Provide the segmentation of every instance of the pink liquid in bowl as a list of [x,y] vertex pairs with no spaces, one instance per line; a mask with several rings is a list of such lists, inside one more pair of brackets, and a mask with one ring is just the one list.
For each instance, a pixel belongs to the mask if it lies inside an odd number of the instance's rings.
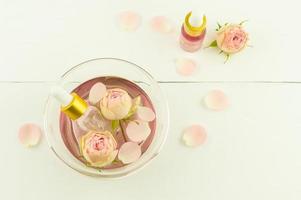
[[[141,97],[141,103],[143,106],[151,108],[155,112],[154,108],[150,99],[148,95],[136,84],[128,80],[117,77],[99,77],[87,81],[83,83],[74,89],[73,92],[75,92],[84,99],[87,99],[91,88],[94,84],[100,82],[106,85],[107,89],[116,88],[120,88],[128,92],[132,98],[139,96]],[[74,130],[78,128],[73,125],[71,120],[63,113],[61,111],[60,118],[60,129],[62,138],[68,150],[70,151],[72,155],[85,164],[87,163],[80,153],[79,149],[78,142],[74,134]],[[141,144],[142,155],[147,150],[151,143],[155,135],[156,123],[156,119],[148,123],[151,130],[149,137]],[[118,150],[122,144],[126,142],[123,135],[121,131],[119,131],[115,134],[115,138],[118,144]],[[119,161],[111,164],[105,167],[104,169],[110,169],[122,167],[125,165]],[[125,130],[127,124],[122,123],[123,130]],[[127,142],[129,140],[125,134]]]

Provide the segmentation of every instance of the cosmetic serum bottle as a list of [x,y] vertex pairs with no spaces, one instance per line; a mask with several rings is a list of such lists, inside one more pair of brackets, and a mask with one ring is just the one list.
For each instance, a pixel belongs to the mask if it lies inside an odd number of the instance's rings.
[[52,88],[52,96],[60,102],[61,106],[61,111],[69,117],[72,121],[72,122],[77,124],[80,129],[87,132],[87,131],[94,130],[103,130],[105,125],[101,114],[98,108],[94,107],[95,106],[88,105],[88,103],[75,93],[70,94],[67,92],[62,88],[58,86],[56,86]]
[[202,44],[206,34],[206,22],[207,20],[205,15],[201,16],[196,12],[189,12],[186,16],[183,24],[181,28],[180,43],[181,48],[189,52],[194,52],[198,50],[202,47]]

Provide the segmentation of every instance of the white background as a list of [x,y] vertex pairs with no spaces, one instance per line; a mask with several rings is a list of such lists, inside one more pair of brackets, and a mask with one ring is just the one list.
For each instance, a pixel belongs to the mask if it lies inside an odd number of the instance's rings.
[[[0,191],[1,199],[23,199],[27,200],[44,199],[94,199],[117,200],[123,199],[168,200],[186,199],[219,200],[301,200],[301,194],[301,97],[300,34],[300,7],[297,0],[276,1],[210,0],[92,0],[88,1],[70,0],[0,0],[0,109],[1,113],[0,178]],[[19,144],[17,138],[18,127],[25,122],[43,123],[43,108],[51,85],[69,68],[83,61],[99,57],[116,57],[126,59],[144,67],[159,81],[170,102],[171,124],[169,136],[161,154],[148,166],[136,174],[121,180],[105,181],[81,175],[71,170],[57,159],[48,148],[45,137],[37,148],[27,149]],[[217,22],[238,22],[247,19],[246,27],[250,35],[252,48],[232,57],[228,63],[223,64],[224,58],[214,50],[208,49],[192,54],[186,53],[179,48],[177,39],[182,20],[186,13],[194,8],[204,12],[209,20],[207,39],[209,43]],[[198,149],[187,148],[180,143],[181,131],[187,126],[196,123],[204,125],[208,132],[208,142]],[[215,88],[224,90],[230,99],[231,105],[227,111],[215,112],[205,109],[201,102],[207,92]],[[133,10],[139,12],[143,18],[142,24],[136,32],[123,32],[116,25],[116,15],[125,10]],[[175,71],[174,60],[184,55],[197,60],[200,66],[199,72],[191,77],[180,77]],[[155,15],[163,15],[172,19],[177,30],[171,35],[164,35],[152,32],[149,26],[149,20]]]

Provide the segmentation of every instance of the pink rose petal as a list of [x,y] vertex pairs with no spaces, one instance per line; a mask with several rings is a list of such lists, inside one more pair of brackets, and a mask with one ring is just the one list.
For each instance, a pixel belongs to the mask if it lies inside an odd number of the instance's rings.
[[129,31],[134,31],[138,28],[141,23],[141,16],[137,13],[133,11],[123,11],[125,12],[121,12],[118,16],[118,23],[120,27],[124,30]]
[[150,135],[151,131],[150,126],[149,128],[148,122],[144,122],[140,120],[137,120],[129,122],[128,127],[127,125],[126,131],[127,135],[131,141],[135,142],[139,142],[143,141]]
[[98,102],[105,96],[106,92],[106,86],[102,83],[99,82],[99,83],[94,84],[91,88],[89,94],[89,98],[88,98],[90,103],[95,104]]
[[224,92],[220,90],[212,90],[205,96],[204,101],[205,105],[210,109],[218,111],[226,109],[228,107],[229,103],[228,99]]
[[173,26],[170,20],[167,18],[163,16],[155,16],[157,17],[153,17],[150,22],[150,25],[153,30],[160,33],[169,33],[173,31]]
[[128,164],[133,162],[139,159],[142,153],[141,151],[141,147],[136,143],[132,142],[126,142],[121,146],[119,150],[118,159],[124,163],[124,164]]
[[138,106],[136,114],[137,114],[138,118],[142,120],[143,121],[149,122],[154,120],[155,118],[155,114],[151,108],[142,106]]
[[34,146],[38,144],[40,140],[42,131],[41,132],[41,128],[37,125],[32,123],[25,123],[27,124],[23,124],[19,129],[18,136],[20,143],[26,146],[26,147],[30,147]]
[[207,135],[206,131],[203,126],[197,125],[192,125],[184,130],[182,138],[183,141],[186,146],[195,147],[196,147],[204,143],[207,137]]
[[184,76],[188,76],[192,75],[197,71],[198,67],[196,61],[192,60],[194,59],[184,58],[179,58],[181,59],[177,59],[175,65],[176,63],[176,69],[178,74]]

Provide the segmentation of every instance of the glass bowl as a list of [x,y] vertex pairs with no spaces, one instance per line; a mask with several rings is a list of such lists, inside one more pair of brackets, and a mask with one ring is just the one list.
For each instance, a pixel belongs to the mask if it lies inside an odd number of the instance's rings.
[[99,170],[88,167],[72,155],[65,145],[61,136],[59,123],[60,113],[60,104],[50,95],[47,100],[44,117],[44,126],[47,140],[50,148],[61,161],[71,168],[85,175],[103,178],[117,178],[126,176],[139,170],[157,156],[161,149],[167,137],[169,124],[169,111],[167,101],[158,84],[150,74],[141,67],[135,64],[125,60],[114,58],[99,58],[95,59],[89,60],[73,67],[64,74],[61,77],[57,84],[64,88],[66,91],[70,92],[84,82],[101,76],[113,76],[126,79],[135,83],[144,90],[152,101],[156,114],[156,125],[154,138],[145,153],[135,162],[119,168],[113,169]]

